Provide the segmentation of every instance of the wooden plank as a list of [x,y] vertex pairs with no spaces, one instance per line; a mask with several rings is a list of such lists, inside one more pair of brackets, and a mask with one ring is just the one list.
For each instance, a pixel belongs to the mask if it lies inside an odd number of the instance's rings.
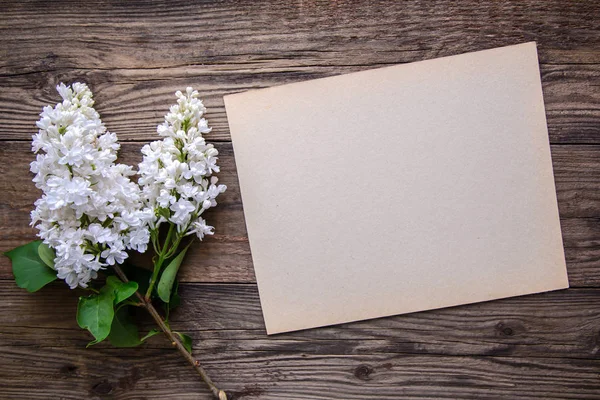
[[[264,332],[256,285],[225,285],[183,284],[182,289],[183,305],[172,317],[172,326],[192,335],[197,354],[215,379],[238,398],[318,398],[361,399],[370,395],[379,398],[396,398],[400,395],[439,398],[477,397],[482,398],[515,397],[527,392],[529,398],[563,398],[567,390],[570,398],[594,398],[598,389],[597,371],[600,366],[597,324],[600,320],[600,289],[575,289],[380,319],[267,337]],[[31,295],[7,282],[0,282],[6,308],[0,316],[0,376],[3,381],[3,396],[14,398],[27,389],[29,398],[141,398],[186,398],[206,393],[191,371],[161,337],[156,337],[145,347],[131,350],[109,348],[104,344],[88,349],[83,348],[89,337],[77,327],[70,309],[74,311],[78,293],[58,284]]]
[[565,219],[561,220],[561,226],[569,279],[571,287],[600,287],[600,218],[586,218],[584,219]]
[[[598,399],[598,373],[600,360],[593,360],[496,357],[453,357],[389,355],[351,355],[347,356],[273,353],[229,352],[224,354],[201,357],[212,378],[229,393],[231,399],[339,399],[347,400],[415,398],[448,399],[468,398],[473,399],[523,398],[550,399]],[[7,399],[22,398],[25,392],[27,399],[168,399],[211,399],[209,392],[192,371],[172,349],[97,350],[72,349],[67,352],[60,348],[2,347],[0,351],[0,375],[3,379],[2,397]]]
[[[156,125],[161,122],[170,104],[174,103],[174,92],[191,85],[200,91],[208,110],[207,118],[214,131],[207,135],[208,140],[230,140],[230,136],[223,101],[223,95],[230,93],[368,69],[379,65],[314,65],[293,59],[287,60],[277,59],[266,64],[230,65],[194,65],[153,70],[143,69],[62,69],[57,71],[33,73],[0,78],[0,140],[30,140],[31,134],[37,131],[35,124],[43,106],[55,103],[60,99],[54,87],[61,81],[70,82],[79,80],[89,83],[95,94],[97,108],[109,130],[116,132],[121,140],[152,140],[156,133]],[[600,143],[600,65],[562,64],[541,66],[543,87],[546,106],[550,139],[552,143]]]
[[414,1],[386,4],[384,13],[378,6],[357,3],[313,4],[309,6],[280,1],[267,7],[249,2],[195,4],[173,3],[167,7],[139,2],[124,6],[120,3],[31,5],[26,2],[0,5],[3,17],[0,21],[0,139],[28,139],[42,106],[56,101],[55,85],[60,81],[83,80],[91,85],[96,94],[99,109],[110,129],[118,132],[123,140],[147,140],[173,100],[172,92],[192,84],[203,93],[214,130],[210,140],[230,140],[222,99],[223,94],[389,65],[416,61],[534,40],[538,42],[552,143],[600,143],[599,98],[600,29],[593,15],[600,12],[596,1],[566,5],[559,0],[541,3],[500,1],[466,6],[447,0],[430,7]]
[[[270,352],[276,354],[307,353],[317,355],[342,355],[401,354],[452,356],[493,356],[598,359],[600,348],[598,325],[600,321],[600,289],[571,289],[397,316],[271,336],[266,336],[256,284],[181,284],[182,304],[170,317],[171,327],[191,335],[198,354],[212,356],[229,353]],[[76,325],[75,313],[78,296],[85,294],[82,290],[71,291],[60,281],[36,293],[30,294],[8,281],[0,281],[0,288],[5,298],[3,312],[0,316],[0,345],[15,347],[56,348],[81,349],[93,338]],[[155,337],[144,348],[168,348],[169,344],[163,337]],[[141,309],[140,321],[145,332],[154,326]],[[100,344],[93,348],[110,348],[109,344]]]
[[560,0],[544,1],[497,1],[490,3],[439,1],[432,5],[414,1],[381,4],[355,1],[342,2],[306,3],[280,0],[264,4],[239,0],[225,3],[210,2],[199,5],[187,2],[173,2],[158,4],[146,1],[130,2],[70,2],[57,4],[48,2],[4,2],[0,5],[3,54],[0,74],[16,74],[72,68],[160,68],[198,64],[228,64],[267,63],[273,60],[309,61],[313,64],[369,65],[407,62],[533,40],[537,40],[542,50],[542,62],[563,63],[600,63],[600,29],[596,23],[600,7],[595,1],[583,1],[566,4]]
[[[600,257],[600,167],[600,146],[553,145],[552,151],[564,242],[571,286],[600,286],[600,272],[598,268]],[[196,282],[254,282],[254,276],[232,148],[230,143],[218,143],[216,147],[220,150],[221,180],[230,188],[222,195],[219,206],[207,214],[208,221],[216,227],[216,234],[190,250],[181,277],[183,281]],[[30,180],[27,164],[33,159],[28,142],[2,142],[0,150],[0,192],[4,194],[0,201],[0,251],[5,251],[35,239],[35,230],[29,227],[29,213],[39,193]],[[140,161],[139,143],[123,143],[120,161],[133,164]],[[0,279],[12,278],[8,259],[0,256]],[[146,260],[138,259],[141,264]]]

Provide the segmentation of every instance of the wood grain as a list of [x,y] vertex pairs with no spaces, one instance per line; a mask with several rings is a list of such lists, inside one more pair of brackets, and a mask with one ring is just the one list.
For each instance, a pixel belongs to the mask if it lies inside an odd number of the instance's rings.
[[[352,0],[330,1],[217,2],[117,0],[63,1],[0,1],[0,252],[34,239],[35,231],[28,226],[31,205],[39,194],[31,183],[27,165],[32,159],[28,144],[42,106],[58,101],[54,86],[59,82],[85,81],[92,87],[104,123],[124,141],[121,160],[127,163],[138,162],[141,143],[155,139],[155,128],[174,99],[173,92],[191,85],[201,91],[213,130],[207,137],[221,150],[222,179],[229,187],[219,206],[207,216],[218,232],[190,252],[182,271],[182,306],[170,317],[173,326],[192,335],[196,352],[214,379],[236,399],[485,399],[548,398],[598,399],[600,391],[600,37],[600,3],[596,1],[418,1],[389,2]],[[537,41],[567,265],[572,289],[266,337],[252,265],[223,100],[223,94],[531,41]],[[210,399],[204,386],[161,336],[136,349],[114,349],[105,343],[85,350],[90,337],[78,328],[74,316],[79,290],[71,291],[60,281],[33,295],[16,288],[7,259],[0,256],[0,290],[3,308],[0,319],[0,399]],[[143,329],[151,329],[150,321],[141,316]]]
[[[598,286],[600,282],[600,193],[600,146],[580,145],[553,145],[552,152],[560,213],[562,220],[562,228],[570,282],[572,286]],[[230,143],[217,143],[220,153],[221,181],[228,185],[228,190],[222,195],[219,206],[208,214],[208,221],[216,227],[216,236],[207,239],[200,245],[193,247],[181,272],[181,280],[188,282],[255,282],[232,148]],[[0,192],[5,194],[0,200],[0,251],[6,251],[35,238],[35,230],[29,227],[29,213],[39,192],[30,181],[27,164],[33,159],[28,142],[3,142],[0,151]],[[141,143],[123,143],[121,151],[120,161],[131,164],[139,163]],[[8,279],[12,277],[8,260],[2,256],[0,260],[0,279]]]
[[[256,284],[181,284],[183,303],[171,316],[172,327],[192,335],[198,354],[224,354],[234,352],[256,352],[328,354],[345,355],[382,353],[457,356],[492,356],[573,358],[600,359],[600,288],[573,289],[404,315],[270,336],[266,337]],[[64,283],[58,282],[38,293],[28,294],[9,281],[0,281],[0,289],[11,299],[0,316],[0,335],[5,345],[20,346],[82,348],[92,339],[88,333],[79,329],[73,316],[81,291],[65,290]],[[170,347],[162,337],[155,337],[144,347],[159,348]],[[140,320],[145,331],[152,328],[152,321],[142,315]],[[100,344],[93,348],[110,348],[109,344]]]
[[[569,387],[569,398],[593,398],[598,381],[600,338],[600,289],[574,289],[412,314],[266,337],[256,285],[184,284],[182,288],[183,305],[172,315],[171,326],[192,335],[197,354],[217,380],[239,398],[337,398],[397,398],[399,387],[408,396],[455,398],[465,396],[482,398],[513,397],[528,387],[528,398],[560,398],[560,388]],[[156,337],[140,349],[116,350],[105,344],[83,349],[90,337],[78,328],[70,310],[74,310],[79,292],[66,290],[61,282],[34,294],[25,293],[10,282],[0,282],[0,291],[11,300],[0,315],[0,338],[4,347],[0,352],[0,376],[5,378],[3,396],[20,393],[35,376],[44,377],[44,384],[32,389],[28,398],[47,398],[53,394],[61,398],[162,398],[170,398],[171,392],[187,398],[185,393],[203,393],[203,387],[194,380],[192,372],[181,368],[181,360],[162,337]]]
[[243,1],[195,3],[181,0],[155,4],[144,1],[92,1],[84,3],[71,0],[44,7],[36,1],[4,2],[0,4],[3,51],[11,57],[2,59],[0,72],[6,75],[74,68],[163,68],[176,66],[225,64],[240,71],[250,62],[267,66],[271,62],[324,64],[361,65],[407,62],[532,40],[538,41],[543,52],[542,63],[600,63],[600,55],[597,51],[600,41],[597,19],[600,7],[596,2],[580,1],[567,4],[559,0],[540,2],[534,0],[515,2],[505,0],[479,4],[446,0],[433,3],[419,1],[393,2],[376,1],[294,2],[279,0],[267,3]]
[[[260,88],[368,69],[380,65],[299,65],[293,60],[280,60],[272,65],[250,63],[246,66],[216,65],[196,65],[160,68],[155,70],[141,69],[71,69],[36,72],[21,75],[0,77],[0,139],[21,140],[30,140],[32,134],[38,131],[35,125],[43,106],[56,103],[60,99],[54,87],[59,83],[79,81],[88,82],[93,90],[98,110],[108,129],[117,133],[121,141],[138,140],[152,140],[156,133],[156,125],[162,122],[170,104],[175,102],[174,92],[190,85],[199,90],[208,109],[207,117],[213,130],[206,138],[213,141],[229,141],[230,137],[223,101],[223,95],[250,89]],[[551,143],[600,143],[600,64],[546,64],[541,66],[542,79]],[[391,61],[380,66],[395,64]]]
[[[231,399],[344,399],[348,400],[413,398],[450,399],[470,398],[475,399],[522,398],[551,399],[597,399],[599,360],[564,359],[560,364],[553,359],[518,357],[448,357],[413,355],[381,354],[344,356],[258,352],[234,352],[215,356],[200,357],[211,374],[228,391]],[[67,353],[62,348],[1,347],[0,352],[0,376],[4,376],[2,397],[8,399],[18,397],[27,392],[27,399],[163,399],[210,399],[208,392],[189,370],[181,370],[179,357],[170,349],[137,349],[133,350],[113,349],[72,349]]]
[[230,140],[222,98],[224,94],[401,63],[410,62],[536,40],[538,43],[551,142],[556,143],[600,143],[600,28],[594,15],[600,15],[600,6],[589,1],[566,5],[559,0],[542,3],[498,1],[474,6],[445,0],[429,4],[418,1],[363,4],[355,1],[298,3],[279,1],[268,7],[250,2],[212,3],[199,5],[185,2],[174,2],[151,11],[145,1],[131,2],[102,2],[92,7],[75,2],[62,2],[51,7],[34,7],[26,2],[1,5],[0,33],[0,139],[29,139],[41,107],[58,101],[54,87],[58,82],[82,80],[90,84],[95,93],[99,110],[110,130],[117,132],[123,140],[148,140],[165,113],[175,91],[191,85],[200,90],[209,109],[209,120],[215,130],[208,136],[210,140]]

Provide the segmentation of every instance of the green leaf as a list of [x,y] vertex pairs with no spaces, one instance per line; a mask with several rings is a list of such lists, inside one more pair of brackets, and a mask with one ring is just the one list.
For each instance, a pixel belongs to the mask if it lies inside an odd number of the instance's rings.
[[129,307],[123,306],[118,309],[114,316],[108,338],[111,344],[116,347],[135,347],[142,344],[142,340],[140,340],[137,326],[130,320]]
[[116,305],[132,296],[136,292],[138,288],[138,284],[134,281],[130,281],[126,283],[122,281],[116,276],[109,276],[106,281],[106,285],[105,288],[109,288],[106,290],[112,290],[114,293],[114,304]]
[[77,320],[78,324],[81,328],[86,329],[94,336],[95,340],[89,343],[88,347],[102,341],[109,335],[114,316],[114,303],[115,295],[113,290],[103,290],[99,294],[86,297],[80,297],[77,312]]
[[56,257],[55,252],[51,247],[46,244],[42,242],[39,246],[38,249],[38,254],[40,258],[46,265],[54,270],[55,269],[54,267],[55,263],[54,261]]
[[152,329],[152,330],[148,332],[145,336],[141,338],[142,343],[143,342],[152,337],[156,335],[161,333],[162,332],[158,329]]
[[158,294],[162,301],[166,303],[169,303],[171,297],[171,293],[174,281],[179,268],[182,262],[186,252],[189,247],[189,245],[181,251],[168,265],[163,272],[159,281],[157,289]]
[[190,354],[192,353],[192,341],[191,337],[186,334],[175,331],[174,331],[181,339],[183,345]]
[[38,252],[38,248],[42,242],[38,240],[16,248],[4,254],[11,259],[13,272],[17,286],[25,289],[30,292],[34,292],[40,289],[49,283],[57,279],[56,272],[45,264],[40,257]]

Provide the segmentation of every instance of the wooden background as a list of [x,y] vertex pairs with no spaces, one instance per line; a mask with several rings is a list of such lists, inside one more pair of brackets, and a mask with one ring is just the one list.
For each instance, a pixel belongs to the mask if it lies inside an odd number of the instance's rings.
[[[236,399],[555,398],[600,399],[600,4],[596,1],[409,1],[405,2],[347,1],[205,1],[140,1],[0,2],[0,248],[2,252],[33,239],[35,233],[28,225],[32,204],[39,194],[29,180],[30,138],[43,105],[57,103],[56,83],[86,81],[95,93],[97,108],[108,128],[120,135],[123,162],[138,162],[141,144],[156,139],[155,129],[174,100],[173,93],[190,85],[201,91],[213,130],[208,136],[221,152],[222,180],[230,187],[208,220],[216,226],[216,235],[193,249],[182,272],[182,306],[173,317],[172,326],[193,336],[195,352],[214,379]],[[534,40],[538,45],[562,227],[571,288],[567,290],[266,337],[251,261],[222,95],[229,93]],[[59,282],[31,295],[15,286],[7,257],[0,258],[0,399],[210,399],[207,389],[161,336],[138,348],[124,351],[104,344],[85,349],[90,338],[74,321],[78,293]]]

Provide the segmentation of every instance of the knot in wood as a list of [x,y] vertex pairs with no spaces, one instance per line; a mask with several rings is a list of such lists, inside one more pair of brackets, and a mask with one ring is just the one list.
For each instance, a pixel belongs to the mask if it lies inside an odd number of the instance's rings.
[[113,392],[113,387],[111,383],[110,383],[106,380],[103,381],[96,384],[92,387],[92,392],[93,392],[100,395],[107,395]]
[[498,332],[503,336],[512,336],[515,334],[514,329],[508,326],[501,322],[499,322],[495,327]]
[[361,380],[366,381],[371,380],[370,376],[374,371],[374,369],[368,365],[361,365],[356,368],[355,367],[354,373],[355,377]]

